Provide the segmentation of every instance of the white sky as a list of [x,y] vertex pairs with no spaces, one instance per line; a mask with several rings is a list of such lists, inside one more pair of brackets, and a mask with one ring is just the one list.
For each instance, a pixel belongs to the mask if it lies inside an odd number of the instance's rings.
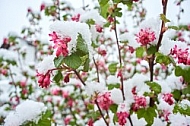
[[[26,19],[27,8],[30,7],[34,10],[38,11],[41,3],[44,1],[44,2],[48,2],[52,0],[0,0],[0,15],[1,19],[0,26],[0,44],[2,43],[2,39],[7,36],[8,33],[12,31],[13,32],[19,33],[21,30],[23,26],[27,26],[28,24],[27,17]],[[149,18],[158,16],[161,12],[161,0],[145,0],[145,5],[147,8],[148,14],[147,12],[147,17]],[[176,16],[179,10],[174,4],[173,5],[174,0],[169,0],[167,18],[175,22],[176,22]],[[185,12],[182,16],[182,22],[185,23],[190,23],[190,0],[186,0],[182,5],[185,11]],[[78,7],[76,8],[82,7],[82,0],[69,0],[73,5],[74,7]],[[91,0],[85,0],[85,4],[89,4]]]

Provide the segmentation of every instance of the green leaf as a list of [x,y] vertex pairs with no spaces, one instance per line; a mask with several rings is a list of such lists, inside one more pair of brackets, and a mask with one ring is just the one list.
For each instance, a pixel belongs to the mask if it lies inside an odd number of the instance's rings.
[[83,56],[89,53],[88,50],[88,48],[86,44],[84,39],[83,39],[81,34],[79,33],[77,37],[77,46],[76,46],[78,54],[79,53],[83,55],[81,56]]
[[136,57],[138,58],[142,58],[144,54],[145,49],[142,45],[140,48],[139,46],[136,50]]
[[114,113],[118,112],[117,111],[118,104],[117,106],[117,104],[113,104],[110,106],[110,110]]
[[180,29],[176,26],[168,26],[168,29],[178,30]]
[[[100,5],[100,15],[106,19],[107,19],[108,13],[109,3],[108,2],[104,5]],[[103,1],[108,1],[106,0],[100,0]]]
[[41,119],[39,120],[36,126],[51,126],[51,120],[50,120],[52,113],[51,115],[51,111],[47,110],[49,111],[46,111],[46,113],[42,115]]
[[120,88],[120,84],[119,83],[117,84],[110,84],[106,86],[108,86],[108,90],[111,90],[115,88]]
[[180,104],[176,104],[174,107],[173,113],[174,111],[174,113],[178,113],[178,112],[182,114],[182,115],[186,115],[190,116],[190,106],[186,105],[183,105],[183,108]]
[[182,93],[180,90],[175,90],[172,92],[174,99],[176,99],[177,101],[180,100]]
[[59,81],[63,79],[63,76],[61,72],[59,70],[55,76],[54,76],[53,80],[57,83],[59,83]]
[[156,53],[156,63],[158,63],[167,65],[171,63],[176,64],[174,63],[173,63],[173,59],[169,56],[164,55],[160,53]]
[[153,45],[151,45],[147,50],[147,54],[150,55],[151,54],[155,54],[157,51],[157,47]]
[[75,69],[79,68],[82,62],[81,58],[75,53],[73,53],[73,54],[64,58],[63,61],[68,67]]
[[114,3],[118,3],[122,1],[120,0],[113,0]]
[[164,23],[170,22],[170,20],[166,18],[167,17],[163,14],[160,14],[160,18],[163,22],[164,20]]
[[161,87],[158,83],[154,82],[146,81],[148,82],[144,82],[149,86],[150,86],[151,90],[152,90],[157,94],[161,93]]
[[95,23],[96,22],[92,19],[89,19],[85,22],[89,25],[94,25]]
[[83,72],[84,70],[84,72],[88,72],[89,68],[90,59],[88,58],[87,58],[84,64]]
[[109,0],[97,0],[99,1],[99,5],[102,6],[106,5],[107,4]]
[[184,95],[189,94],[190,94],[190,85],[187,86],[187,87],[182,90],[182,94],[186,94]]
[[184,72],[182,68],[180,66],[176,66],[175,69],[175,75],[178,76],[182,76]]
[[143,118],[145,119],[148,125],[149,126],[151,126],[153,124],[154,118],[155,117],[157,116],[155,109],[151,107],[145,109],[143,108],[142,108],[137,111],[137,115],[138,119]]
[[119,63],[113,63],[108,66],[108,67],[110,74],[114,75],[117,70],[117,64]]
[[132,8],[133,0],[121,0],[121,3],[126,4],[130,10]]
[[64,57],[62,56],[58,56],[60,57],[56,57],[54,60],[54,63],[55,67],[59,67],[63,62]]

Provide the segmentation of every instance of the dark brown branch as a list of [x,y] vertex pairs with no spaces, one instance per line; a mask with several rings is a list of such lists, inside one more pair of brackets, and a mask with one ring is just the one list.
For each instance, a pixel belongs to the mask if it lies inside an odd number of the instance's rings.
[[85,87],[86,84],[85,83],[78,72],[75,70],[73,70],[75,74],[76,74],[78,78],[82,83]]
[[97,81],[100,82],[99,75],[99,71],[98,66],[93,56],[93,61],[95,65],[96,69],[97,77]]
[[98,103],[96,99],[95,101],[95,105],[96,104],[101,115],[103,119],[106,124],[106,126],[110,126],[109,125],[104,116]]

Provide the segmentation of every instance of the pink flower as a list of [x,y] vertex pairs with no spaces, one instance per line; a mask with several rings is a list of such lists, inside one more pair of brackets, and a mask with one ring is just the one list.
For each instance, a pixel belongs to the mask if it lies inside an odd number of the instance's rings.
[[103,27],[97,24],[95,26],[97,32],[101,33],[103,31]]
[[24,95],[28,93],[28,91],[25,87],[23,90],[22,88],[22,94]]
[[80,14],[78,14],[74,16],[70,19],[73,21],[79,22],[80,16]]
[[97,100],[98,103],[101,109],[102,108],[104,110],[108,110],[111,104],[112,106],[113,102],[111,99],[111,97],[110,92],[105,92],[105,93],[98,95]]
[[170,54],[174,56],[173,57],[177,59],[178,61],[178,63],[182,63],[186,65],[190,65],[190,56],[188,52],[189,49],[187,47],[185,50],[181,50],[183,49],[177,47],[177,46],[176,44],[172,50],[171,48]]
[[55,43],[59,40],[58,35],[57,36],[56,32],[53,31],[51,34],[48,35],[51,37],[53,38],[49,41],[53,41]]
[[67,98],[69,95],[69,91],[64,91],[63,89],[62,93],[62,97],[65,98]]
[[66,74],[66,76],[64,78],[64,82],[67,83],[70,81],[69,75],[71,74]]
[[87,124],[89,126],[93,126],[93,119],[90,119]]
[[3,44],[8,44],[9,41],[8,38],[4,38],[3,40]]
[[113,22],[114,22],[114,18],[110,16],[109,15],[107,19],[110,23]]
[[118,79],[118,77],[123,78],[122,71],[122,70],[121,68],[118,72],[117,77]]
[[45,8],[45,4],[43,2],[40,7],[40,11],[43,11]]
[[152,42],[156,39],[155,34],[155,33],[153,30],[152,32],[150,28],[144,28],[146,29],[141,29],[139,33],[137,34],[136,35],[137,39],[136,37],[137,42],[141,44],[143,46],[147,46],[145,45],[150,44],[150,42]]
[[51,94],[54,95],[59,95],[60,93],[60,89],[58,88],[54,88],[56,89],[51,90]]
[[165,121],[169,121],[169,118],[168,118],[171,113],[172,112],[170,112],[167,110],[163,110],[163,115],[162,116],[164,117]]
[[129,113],[120,111],[121,112],[117,112],[116,114],[118,119],[119,125],[123,125],[122,126],[126,124],[127,123],[127,119],[129,115]]
[[98,53],[103,56],[105,56],[107,54],[106,50],[104,50],[100,48],[98,48]]
[[4,75],[7,75],[8,73],[6,69],[0,69],[0,73]]
[[64,120],[65,125],[68,125],[70,122],[72,118],[71,116],[67,116]]
[[162,97],[164,101],[168,103],[169,105],[173,105],[174,103],[173,95],[170,93],[166,93],[162,95],[164,96]]
[[67,36],[63,37],[58,36],[56,32],[52,32],[52,33],[48,35],[51,37],[51,40],[49,40],[54,42],[54,44],[53,48],[58,50],[56,50],[56,55],[57,57],[61,55],[65,57],[68,56],[68,52],[69,54],[67,47],[68,42],[72,41],[71,40],[71,37]]
[[144,107],[142,108],[146,107],[147,103],[146,102],[146,98],[142,96],[139,96],[135,95],[134,97],[135,103],[132,104],[132,109],[133,111],[137,111],[140,107]]
[[21,87],[25,87],[26,85],[26,81],[20,81],[20,85]]
[[44,75],[45,74],[41,74],[37,72],[38,80],[39,86],[43,88],[45,87],[46,89],[50,84],[50,75],[49,71]]

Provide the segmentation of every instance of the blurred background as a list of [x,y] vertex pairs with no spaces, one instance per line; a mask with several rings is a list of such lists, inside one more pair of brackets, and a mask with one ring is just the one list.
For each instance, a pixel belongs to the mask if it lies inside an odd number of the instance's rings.
[[[0,27],[0,44],[2,44],[3,38],[7,36],[9,32],[18,33],[21,31],[22,27],[30,25],[29,24],[28,20],[26,17],[27,13],[27,9],[30,8],[34,11],[40,11],[40,7],[41,3],[48,3],[52,1],[50,0],[0,0],[0,16],[1,20]],[[146,18],[156,17],[160,14],[162,10],[161,5],[161,0],[144,0],[144,7],[145,5],[147,10],[147,14]],[[169,0],[167,18],[171,20],[172,22],[177,23],[177,15],[180,11],[180,7],[175,5],[176,0]],[[181,14],[181,19],[180,23],[190,23],[190,10],[189,6],[190,4],[190,0],[186,0],[182,3],[181,7],[184,9],[184,13]],[[83,6],[83,4],[88,5],[92,4],[91,0],[66,0],[71,3],[74,8],[79,8]],[[48,24],[48,20],[45,19],[45,16],[44,18],[44,22],[43,26],[48,30],[49,25]],[[95,1],[99,1],[97,0],[92,0]]]

